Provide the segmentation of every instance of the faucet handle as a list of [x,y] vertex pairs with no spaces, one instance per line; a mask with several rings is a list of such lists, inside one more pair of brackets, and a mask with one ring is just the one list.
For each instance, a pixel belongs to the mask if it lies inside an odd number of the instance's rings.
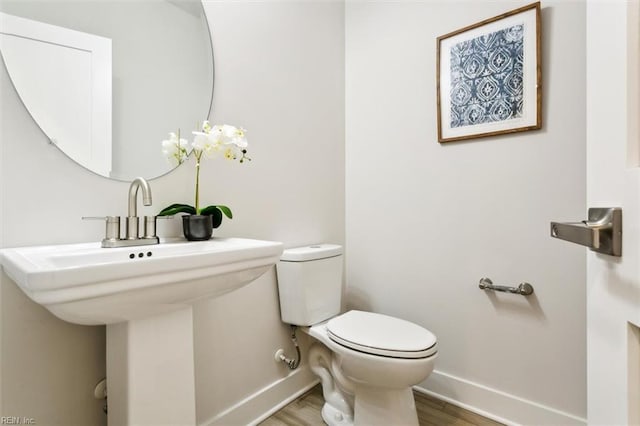
[[102,241],[115,241],[119,239],[120,235],[120,216],[104,216],[102,217],[82,217],[83,220],[104,220],[106,225],[105,230],[105,237]]
[[130,240],[134,240],[139,238],[139,216],[127,216],[125,219],[125,235],[124,239]]
[[156,233],[156,222],[157,216],[144,216],[144,233],[143,238],[157,238]]

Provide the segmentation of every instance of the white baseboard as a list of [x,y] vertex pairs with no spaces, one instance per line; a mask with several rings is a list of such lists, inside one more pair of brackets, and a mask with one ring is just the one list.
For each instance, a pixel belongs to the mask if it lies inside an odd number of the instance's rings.
[[[427,394],[509,426],[531,425],[542,426],[572,426],[576,425],[583,426],[587,424],[586,419],[528,400],[436,370],[430,376],[423,386],[414,386],[415,391]],[[318,383],[318,379],[306,365],[283,378],[259,390],[233,406],[199,425],[201,426],[256,425],[298,397]]]
[[499,422],[511,426],[525,425],[552,426],[587,425],[586,419],[528,400],[457,377],[435,370],[425,382],[426,386],[414,386],[415,390],[432,396]]
[[200,424],[202,426],[254,425],[264,420],[284,406],[291,402],[319,382],[317,378],[305,364],[285,377],[261,389],[229,408]]

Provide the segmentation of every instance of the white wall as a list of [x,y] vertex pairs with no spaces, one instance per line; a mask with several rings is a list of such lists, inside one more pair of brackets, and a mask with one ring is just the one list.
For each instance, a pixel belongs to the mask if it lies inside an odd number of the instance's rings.
[[[281,241],[288,247],[322,241],[344,242],[344,8],[340,2],[213,2],[204,3],[211,23],[216,67],[216,80],[213,114],[215,121],[239,125],[247,128],[252,162],[245,166],[204,164],[201,178],[210,188],[203,202],[229,203],[234,209],[233,223],[226,222],[222,231],[226,235],[244,235]],[[272,361],[276,348],[283,347],[290,357],[294,354],[287,327],[280,322],[274,273],[234,293],[199,305],[195,313],[198,422],[214,421],[218,424],[245,424],[236,417],[221,417],[220,412],[244,398],[250,397],[286,374],[288,370]]]
[[[506,420],[524,424],[582,424],[586,416],[585,269],[584,250],[549,237],[550,220],[580,220],[585,214],[585,3],[548,0],[542,3],[543,65],[543,130],[460,143],[438,144],[436,134],[436,98],[435,75],[436,37],[509,10],[529,2],[426,1],[422,2],[348,2],[346,8],[346,201],[347,279],[350,304],[414,321],[433,331],[439,338],[439,356],[434,374],[421,385],[428,390]],[[477,286],[480,277],[490,277],[496,284],[515,285],[525,280],[533,285],[536,293],[530,297],[482,292]]]
[[[623,246],[621,259],[589,253],[587,261],[588,420],[591,425],[640,425],[640,336],[638,332],[640,324],[640,171],[638,164],[640,96],[638,79],[640,75],[639,59],[640,43],[639,37],[640,9],[638,2],[593,2],[588,3],[587,16],[587,197],[589,206],[620,206],[623,211]],[[602,62],[601,55],[606,50],[607,60]]]
[[[235,219],[225,222],[216,235],[249,237],[283,241],[287,246],[322,241],[344,242],[344,10],[341,2],[263,3],[208,2],[204,5],[211,20],[216,68],[213,121],[240,125],[247,128],[252,162],[243,166],[218,162],[205,163],[201,175],[202,201],[232,206]],[[0,241],[3,247],[101,240],[105,228],[101,223],[80,221],[80,216],[125,215],[128,184],[105,179],[83,170],[49,144],[25,111],[2,68],[0,72],[1,108],[0,121]],[[279,346],[291,353],[288,329],[279,322],[274,272],[237,292],[198,306],[195,311],[197,398],[197,416],[200,423],[245,424],[312,381],[307,370],[285,379],[289,370],[273,361],[273,354]],[[104,376],[104,328],[69,325],[57,319],[24,297],[14,283],[3,274],[0,279],[1,388],[0,415],[34,417],[39,424],[80,425],[104,423],[100,402],[91,400],[94,385]],[[155,206],[140,208],[139,215],[149,214],[173,202],[190,202],[193,189],[193,168],[189,165],[151,183]],[[178,234],[177,222],[159,224],[160,236]]]

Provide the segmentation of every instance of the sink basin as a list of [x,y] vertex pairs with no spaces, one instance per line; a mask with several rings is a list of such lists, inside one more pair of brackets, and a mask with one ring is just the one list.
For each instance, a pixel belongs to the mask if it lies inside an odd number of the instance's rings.
[[155,426],[161,424],[196,425],[195,404],[195,378],[193,324],[193,303],[200,299],[216,297],[240,287],[259,277],[278,261],[283,249],[282,243],[238,238],[216,238],[201,242],[187,242],[181,239],[165,239],[159,245],[115,248],[101,248],[99,243],[13,248],[0,250],[0,263],[9,277],[34,301],[65,321],[87,325],[106,324],[107,350],[107,379],[109,391],[109,425]]
[[35,302],[45,307],[59,318],[72,323],[90,325],[119,323],[174,311],[185,307],[200,299],[215,297],[247,284],[261,275],[277,262],[282,252],[282,243],[238,238],[218,238],[201,242],[187,242],[181,239],[165,239],[160,245],[101,249],[100,243],[93,243],[0,249],[0,261],[7,275]]

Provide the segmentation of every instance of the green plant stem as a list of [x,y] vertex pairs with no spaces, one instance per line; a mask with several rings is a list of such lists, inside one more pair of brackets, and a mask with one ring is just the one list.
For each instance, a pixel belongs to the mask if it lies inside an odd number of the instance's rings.
[[195,206],[196,214],[198,215],[200,214],[199,201],[199,180],[200,166],[200,162],[202,154],[202,151],[195,153],[196,163],[196,174],[195,195]]

